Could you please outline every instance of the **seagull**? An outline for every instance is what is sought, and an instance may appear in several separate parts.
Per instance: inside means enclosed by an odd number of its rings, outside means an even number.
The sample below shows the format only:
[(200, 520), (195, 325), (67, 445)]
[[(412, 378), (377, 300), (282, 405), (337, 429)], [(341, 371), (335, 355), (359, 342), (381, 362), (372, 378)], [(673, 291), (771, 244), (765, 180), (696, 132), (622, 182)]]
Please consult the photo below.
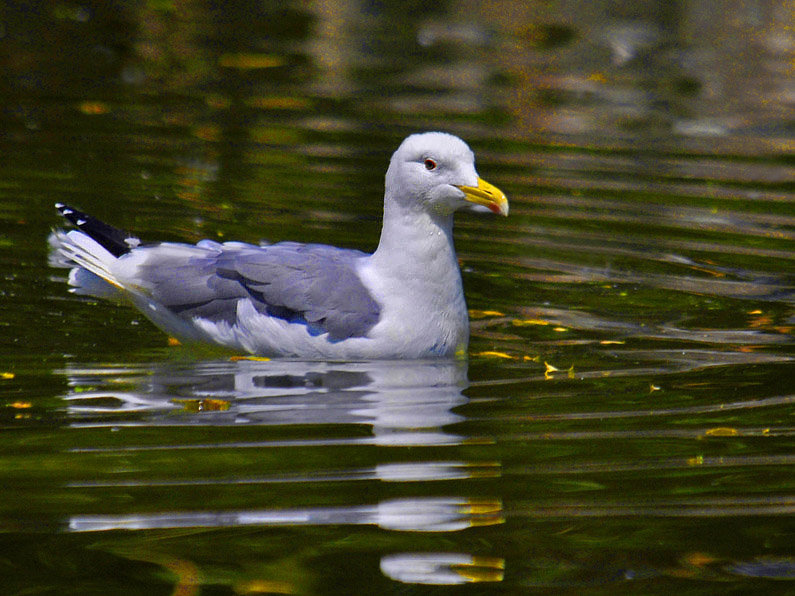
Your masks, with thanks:
[(77, 229), (52, 231), (50, 264), (70, 269), (68, 280), (72, 292), (129, 303), (169, 335), (185, 344), (210, 343), (249, 355), (324, 360), (465, 358), (469, 339), (469, 321), (453, 239), (453, 212), (464, 208), (507, 216), (509, 208), (506, 194), (477, 175), (473, 153), (465, 142), (449, 133), (429, 132), (408, 136), (391, 157), (385, 180), (383, 224), (379, 244), (373, 254), (325, 245), (288, 242), (254, 244), (203, 240), (194, 245), (168, 242), (144, 244), (138, 238), (63, 203), (54, 206)]

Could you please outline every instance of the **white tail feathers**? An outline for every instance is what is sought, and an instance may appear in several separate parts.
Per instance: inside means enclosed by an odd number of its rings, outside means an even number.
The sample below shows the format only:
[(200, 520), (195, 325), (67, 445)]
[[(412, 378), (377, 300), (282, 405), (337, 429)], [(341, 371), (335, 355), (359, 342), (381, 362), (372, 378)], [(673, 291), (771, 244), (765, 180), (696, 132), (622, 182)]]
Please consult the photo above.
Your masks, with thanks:
[(98, 292), (89, 290), (92, 285), (97, 290), (96, 281), (82, 274), (81, 270), (90, 273), (117, 289), (124, 289), (123, 285), (116, 278), (111, 270), (117, 258), (97, 242), (84, 233), (77, 230), (67, 231), (55, 230), (48, 240), (54, 251), (50, 262), (56, 266), (74, 268), (69, 277), (70, 285), (90, 291), (84, 292), (94, 294)]

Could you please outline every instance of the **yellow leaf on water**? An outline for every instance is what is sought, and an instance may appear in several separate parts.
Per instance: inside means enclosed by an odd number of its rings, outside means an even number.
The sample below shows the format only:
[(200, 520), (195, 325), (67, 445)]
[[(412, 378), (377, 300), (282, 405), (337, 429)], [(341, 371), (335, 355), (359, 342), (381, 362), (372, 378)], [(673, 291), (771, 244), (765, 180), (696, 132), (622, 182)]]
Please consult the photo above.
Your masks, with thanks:
[(247, 356), (232, 356), (228, 359), (231, 361), (239, 361), (243, 360), (250, 361), (270, 361), (271, 359), (267, 357)]
[(168, 345), (171, 346), (177, 346), (181, 345), (181, 342), (177, 339), (173, 337), (168, 337)]
[(702, 455), (697, 456), (693, 457), (687, 459), (687, 461), (688, 465), (692, 466), (703, 465), (704, 461), (704, 459)]
[(216, 411), (227, 411), (230, 407), (230, 402), (218, 399), (174, 399), (172, 402), (182, 405), (184, 411), (191, 412)]
[(200, 400), (196, 399), (175, 399), (171, 402), (181, 405), (183, 410), (187, 412), (200, 412)]
[(598, 343), (601, 345), (622, 345), (626, 343), (625, 341), (621, 340), (602, 340)]
[(482, 351), (484, 352), (475, 353), (474, 356), (479, 356), (495, 358), (512, 359), (515, 357), (503, 352), (493, 351)]
[(484, 310), (470, 309), (469, 314), (470, 318), (475, 319), (490, 317), (495, 316), (504, 316), (504, 313), (494, 310)]
[(728, 427), (718, 427), (706, 430), (705, 432), (705, 436), (717, 436), (721, 437), (732, 436), (737, 436), (740, 434), (738, 430), (734, 428)]
[(557, 327), (553, 328), (553, 331), (558, 332), (567, 332), (568, 330), (567, 328), (563, 327)]
[(79, 102), (78, 107), (79, 111), (87, 115), (99, 115), (104, 114), (110, 111), (110, 109), (107, 104), (99, 101), (84, 101), (80, 103)]
[(293, 594), (297, 591), (292, 585), (287, 582), (279, 581), (255, 579), (238, 583), (234, 587), (236, 593), (243, 595), (266, 594)]
[(15, 378), (15, 374), (11, 372), (4, 372), (0, 373), (0, 379), (5, 380), (9, 380)]
[(523, 326), (536, 325), (543, 326), (550, 325), (550, 322), (539, 319), (512, 319), (512, 325), (517, 326)]
[(10, 404), (9, 403), (9, 407), (16, 409), (28, 409), (32, 407), (32, 404), (29, 402), (21, 402), (17, 401)]
[(230, 407), (230, 402), (226, 400), (216, 399), (201, 399), (201, 409), (204, 411), (227, 411)]
[(545, 361), (544, 364), (545, 365), (545, 369), (544, 376), (547, 380), (552, 378), (552, 373), (557, 372), (559, 372), (559, 369)]
[(697, 567), (703, 567), (707, 565), (711, 564), (718, 560), (718, 559), (713, 556), (706, 553), (698, 552), (693, 552), (685, 555), (684, 559), (683, 559), (686, 564)]

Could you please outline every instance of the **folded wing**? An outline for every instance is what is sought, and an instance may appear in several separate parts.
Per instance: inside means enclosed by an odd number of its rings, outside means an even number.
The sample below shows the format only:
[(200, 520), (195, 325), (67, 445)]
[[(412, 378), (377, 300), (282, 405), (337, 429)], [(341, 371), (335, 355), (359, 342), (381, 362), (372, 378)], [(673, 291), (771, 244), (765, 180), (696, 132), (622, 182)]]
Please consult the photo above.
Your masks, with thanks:
[(119, 260), (120, 267), (127, 258), (135, 264), (133, 281), (153, 299), (184, 319), (203, 319), (216, 323), (224, 322), (233, 327), (237, 321), (239, 301), (250, 301), (260, 314), (307, 326), (309, 332), (316, 335), (327, 333), (330, 340), (338, 341), (353, 337), (364, 337), (379, 320), (380, 308), (358, 277), (356, 265), (365, 253), (322, 245), (286, 242), (262, 247), (238, 243), (221, 244), (204, 241), (195, 246), (168, 244), (141, 247)]

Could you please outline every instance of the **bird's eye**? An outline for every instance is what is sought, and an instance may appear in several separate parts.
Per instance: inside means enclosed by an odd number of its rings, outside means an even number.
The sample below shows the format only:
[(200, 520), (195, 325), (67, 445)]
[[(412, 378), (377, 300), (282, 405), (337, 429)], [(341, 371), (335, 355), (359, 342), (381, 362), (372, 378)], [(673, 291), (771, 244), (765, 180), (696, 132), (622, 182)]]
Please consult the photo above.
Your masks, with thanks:
[(427, 170), (432, 170), (436, 169), (437, 165), (437, 163), (432, 159), (425, 159), (424, 161), (424, 165)]

